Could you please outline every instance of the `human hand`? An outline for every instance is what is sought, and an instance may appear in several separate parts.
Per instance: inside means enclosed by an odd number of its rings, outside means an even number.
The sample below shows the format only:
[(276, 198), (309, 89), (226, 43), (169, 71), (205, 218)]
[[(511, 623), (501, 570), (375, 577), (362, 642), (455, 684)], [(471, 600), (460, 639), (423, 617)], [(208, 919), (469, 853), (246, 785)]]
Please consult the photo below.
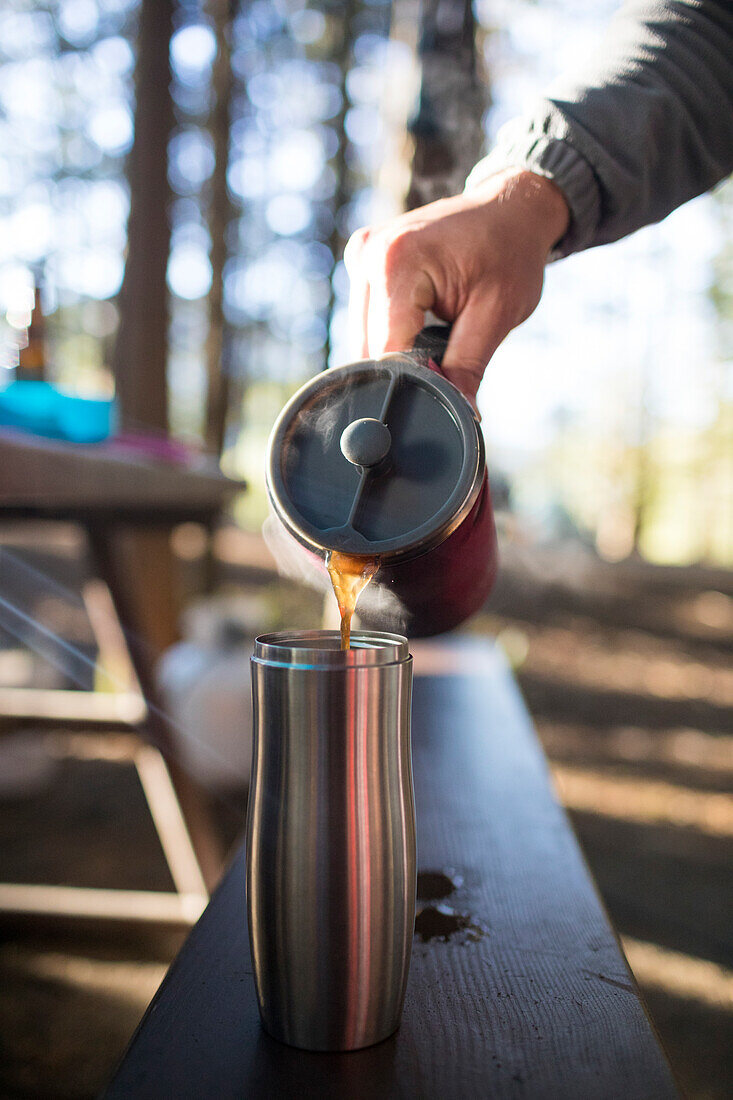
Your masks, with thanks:
[(504, 337), (533, 312), (541, 297), (545, 264), (550, 250), (566, 231), (570, 214), (562, 193), (551, 181), (524, 170), (513, 169), (489, 178), (471, 191), (418, 208), (382, 224), (358, 230), (348, 242), (344, 258), (351, 282), (349, 328), (354, 354), (365, 359), (411, 348), (429, 310), (453, 327), (441, 369), (475, 406), (476, 394), (486, 366)]

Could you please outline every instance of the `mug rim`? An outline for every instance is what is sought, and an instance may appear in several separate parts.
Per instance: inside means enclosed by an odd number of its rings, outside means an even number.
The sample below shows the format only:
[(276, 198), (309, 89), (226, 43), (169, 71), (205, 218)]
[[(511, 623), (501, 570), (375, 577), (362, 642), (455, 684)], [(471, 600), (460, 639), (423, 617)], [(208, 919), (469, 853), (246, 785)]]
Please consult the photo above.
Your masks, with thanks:
[(359, 630), (352, 632), (350, 650), (341, 650), (340, 632), (336, 630), (284, 630), (261, 635), (256, 638), (253, 658), (254, 662), (287, 666), (345, 668), (382, 666), (402, 662), (410, 658), (408, 640), (402, 635), (384, 632)]

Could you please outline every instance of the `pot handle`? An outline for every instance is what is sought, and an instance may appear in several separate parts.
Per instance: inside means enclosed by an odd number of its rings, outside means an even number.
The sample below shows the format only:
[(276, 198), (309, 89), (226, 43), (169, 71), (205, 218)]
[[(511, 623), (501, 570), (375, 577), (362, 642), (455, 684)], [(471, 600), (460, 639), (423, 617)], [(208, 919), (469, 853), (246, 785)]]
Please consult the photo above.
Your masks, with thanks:
[(433, 324), (423, 328), (415, 339), (413, 350), (419, 353), (418, 358), (427, 365), (441, 373), (442, 360), (446, 350), (452, 327), (450, 324)]

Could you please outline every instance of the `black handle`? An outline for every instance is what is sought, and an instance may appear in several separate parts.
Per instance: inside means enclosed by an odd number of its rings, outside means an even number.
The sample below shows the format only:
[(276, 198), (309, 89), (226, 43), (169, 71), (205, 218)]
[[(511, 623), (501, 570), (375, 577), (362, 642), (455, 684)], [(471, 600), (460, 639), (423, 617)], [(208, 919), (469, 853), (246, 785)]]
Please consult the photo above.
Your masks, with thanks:
[(452, 327), (450, 324), (437, 324), (427, 326), (415, 337), (414, 349), (427, 359), (432, 359), (438, 366), (442, 366), (442, 360), (446, 350)]

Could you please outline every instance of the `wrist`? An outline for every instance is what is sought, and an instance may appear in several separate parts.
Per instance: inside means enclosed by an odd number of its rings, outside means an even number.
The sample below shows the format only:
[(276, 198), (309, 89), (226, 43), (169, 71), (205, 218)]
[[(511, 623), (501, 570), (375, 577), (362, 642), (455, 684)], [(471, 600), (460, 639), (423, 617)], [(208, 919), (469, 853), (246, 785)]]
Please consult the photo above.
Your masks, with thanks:
[(540, 240), (548, 253), (554, 248), (567, 232), (570, 224), (570, 211), (568, 203), (560, 187), (549, 178), (524, 168), (508, 168), (478, 183), (473, 189), (475, 194), (486, 196), (488, 191), (492, 197), (521, 208), (523, 217), (530, 217), (532, 231)]

